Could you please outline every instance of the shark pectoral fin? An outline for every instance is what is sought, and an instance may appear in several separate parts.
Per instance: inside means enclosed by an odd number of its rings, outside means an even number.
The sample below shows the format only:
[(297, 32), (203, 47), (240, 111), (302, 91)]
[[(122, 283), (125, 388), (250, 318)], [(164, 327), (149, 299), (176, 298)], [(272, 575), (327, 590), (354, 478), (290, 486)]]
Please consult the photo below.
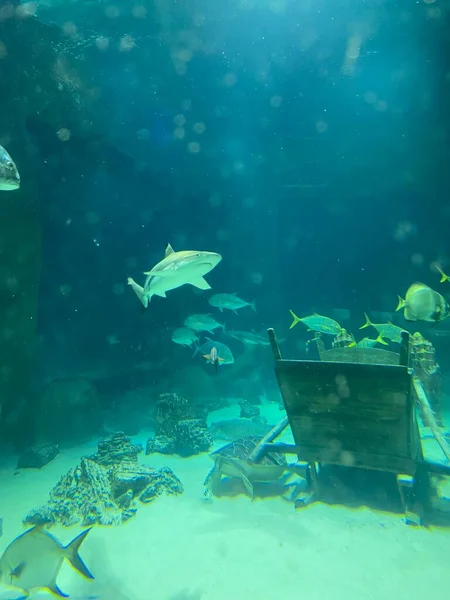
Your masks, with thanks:
[(162, 271), (164, 270), (159, 271), (155, 271), (151, 270), (152, 271), (143, 272), (143, 274), (147, 276), (160, 277), (170, 276), (173, 275), (173, 271)]
[(132, 288), (144, 307), (147, 308), (148, 304), (148, 299), (145, 295), (144, 292), (144, 288), (135, 282), (132, 278), (128, 278), (127, 282)]
[(206, 290), (211, 289), (211, 287), (206, 280), (202, 277), (197, 277), (197, 278), (189, 280), (188, 283), (199, 289)]

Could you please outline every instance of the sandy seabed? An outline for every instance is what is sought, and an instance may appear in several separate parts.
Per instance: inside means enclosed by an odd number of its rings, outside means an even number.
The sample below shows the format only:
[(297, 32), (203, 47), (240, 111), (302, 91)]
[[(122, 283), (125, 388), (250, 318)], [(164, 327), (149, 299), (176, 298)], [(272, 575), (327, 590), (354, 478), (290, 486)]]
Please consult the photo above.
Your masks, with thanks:
[[(95, 576), (95, 582), (86, 581), (68, 565), (63, 566), (58, 581), (60, 588), (75, 600), (94, 598), (101, 600), (356, 600), (421, 600), (432, 594), (443, 597), (450, 588), (450, 529), (408, 527), (399, 515), (378, 512), (365, 508), (357, 510), (318, 503), (297, 511), (282, 498), (258, 499), (252, 502), (245, 495), (218, 498), (207, 504), (203, 497), (203, 481), (212, 463), (206, 454), (187, 459), (157, 455), (141, 456), (139, 461), (157, 467), (170, 466), (185, 485), (185, 494), (176, 497), (164, 496), (147, 505), (139, 507), (136, 517), (119, 527), (94, 527), (81, 548), (81, 556)], [(60, 477), (79, 462), (79, 457), (96, 452), (96, 442), (64, 451), (42, 470), (25, 470), (14, 476), (14, 464), (3, 466), (0, 472), (0, 514), (4, 519), (4, 532), (0, 542), (0, 554), (14, 537), (23, 531), (22, 518), (32, 509), (46, 502), (49, 491)], [(82, 528), (55, 528), (51, 531), (64, 543), (68, 543)], [(236, 417), (235, 409), (219, 412), (216, 418)], [(50, 594), (39, 592), (29, 598), (52, 598)], [(145, 443), (146, 436), (142, 434), (135, 439)]]

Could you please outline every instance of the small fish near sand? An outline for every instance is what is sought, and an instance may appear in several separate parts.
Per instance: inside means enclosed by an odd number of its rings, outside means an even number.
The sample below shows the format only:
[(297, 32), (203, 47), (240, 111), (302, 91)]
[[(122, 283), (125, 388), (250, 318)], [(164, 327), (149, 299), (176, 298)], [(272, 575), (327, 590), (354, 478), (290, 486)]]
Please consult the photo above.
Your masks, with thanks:
[(221, 328), (225, 330), (225, 325), (218, 322), (216, 320), (212, 315), (208, 314), (194, 314), (187, 317), (184, 322), (184, 326), (196, 332), (206, 331), (210, 333), (213, 333), (215, 329)]
[(143, 287), (136, 283), (135, 279), (128, 277), (128, 283), (146, 309), (151, 299), (155, 295), (166, 298), (166, 292), (188, 284), (203, 290), (212, 289), (204, 278), (222, 259), (221, 255), (213, 252), (201, 251), (181, 251), (175, 252), (169, 243), (165, 252), (165, 257), (149, 271), (144, 273), (146, 279)]
[(218, 352), (216, 347), (215, 346), (210, 349), (209, 354), (205, 354), (204, 353), (203, 358), (205, 358), (209, 364), (210, 363), (214, 366), (216, 373), (217, 371), (219, 366), (224, 360), (223, 358), (219, 357)]
[(390, 322), (376, 324), (371, 322), (367, 314), (364, 313), (366, 320), (365, 324), (358, 329), (363, 329), (369, 327), (374, 327), (377, 331), (382, 337), (396, 343), (401, 343), (401, 336), (403, 332), (409, 333), (406, 330), (400, 327), (396, 326)]
[(186, 327), (182, 327), (174, 330), (171, 337), (172, 341), (177, 344), (182, 346), (191, 347), (198, 342), (198, 337), (193, 330)]
[(334, 335), (338, 335), (343, 329), (338, 322), (330, 318), (315, 313), (309, 316), (301, 318), (296, 315), (292, 310), (288, 310), (293, 318), (290, 328), (291, 329), (300, 322), (304, 324), (308, 329), (308, 331), (316, 331), (325, 334)]
[(20, 188), (20, 176), (17, 167), (9, 154), (4, 147), (0, 145), (0, 191), (11, 191)]
[(410, 321), (440, 322), (448, 318), (450, 311), (450, 306), (442, 295), (423, 283), (414, 283), (409, 287), (404, 300), (399, 296), (399, 301), (396, 310), (398, 311), (404, 309), (404, 319)]
[(216, 294), (210, 297), (208, 301), (211, 306), (218, 308), (222, 313), (224, 309), (233, 311), (236, 315), (238, 310), (242, 308), (249, 307), (256, 312), (255, 302), (248, 302), (238, 297), (237, 294), (232, 294), (224, 293), (222, 294)]
[(56, 581), (65, 558), (69, 561), (73, 568), (86, 578), (92, 580), (94, 577), (82, 560), (78, 552), (81, 545), (85, 539), (91, 528), (84, 531), (73, 540), (69, 545), (64, 547), (56, 538), (41, 526), (35, 526), (14, 539), (6, 549), (0, 559), (0, 584), (11, 586), (15, 589), (23, 591), (26, 597), (33, 588), (44, 588), (49, 590), (58, 597), (67, 597), (58, 587)]

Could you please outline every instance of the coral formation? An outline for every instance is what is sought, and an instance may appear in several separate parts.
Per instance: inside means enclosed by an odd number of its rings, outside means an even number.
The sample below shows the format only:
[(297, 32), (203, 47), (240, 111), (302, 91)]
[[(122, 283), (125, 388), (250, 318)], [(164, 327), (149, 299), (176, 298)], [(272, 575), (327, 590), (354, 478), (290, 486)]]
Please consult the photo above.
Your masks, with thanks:
[(50, 445), (35, 446), (28, 449), (19, 457), (18, 461), (17, 468), (40, 468), (47, 464), (59, 454), (59, 446), (52, 444), (48, 444)]
[(160, 396), (157, 404), (155, 437), (147, 440), (146, 454), (157, 452), (165, 454), (179, 453), (182, 457), (208, 451), (213, 441), (212, 437), (208, 430), (206, 422), (207, 410), (202, 406), (195, 405), (187, 399), (174, 393), (167, 393)]
[(137, 461), (137, 455), (143, 448), (133, 445), (123, 433), (119, 433), (99, 443), (99, 452), (89, 458), (82, 458), (80, 464), (62, 477), (50, 493), (49, 500), (44, 506), (33, 510), (25, 517), (24, 522), (32, 524), (58, 524), (69, 526), (77, 524), (85, 526), (94, 524), (111, 525), (121, 524), (136, 514), (138, 502), (148, 503), (162, 494), (180, 494), (184, 491), (181, 483), (170, 468), (156, 469), (146, 465), (140, 465)]

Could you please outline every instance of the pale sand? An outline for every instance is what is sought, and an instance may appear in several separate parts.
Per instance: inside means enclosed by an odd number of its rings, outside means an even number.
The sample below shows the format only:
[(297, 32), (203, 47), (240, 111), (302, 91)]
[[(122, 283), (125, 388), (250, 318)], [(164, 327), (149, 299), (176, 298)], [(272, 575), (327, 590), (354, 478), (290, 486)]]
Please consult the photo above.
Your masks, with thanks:
[[(450, 530), (407, 528), (400, 516), (363, 509), (336, 508), (319, 503), (296, 512), (291, 505), (279, 498), (251, 501), (245, 496), (215, 499), (210, 505), (203, 500), (203, 480), (212, 463), (206, 455), (186, 459), (155, 455), (147, 457), (141, 455), (138, 460), (156, 467), (166, 465), (172, 468), (185, 485), (185, 494), (177, 497), (161, 497), (149, 505), (139, 507), (136, 517), (120, 527), (95, 527), (81, 548), (82, 557), (97, 578), (94, 582), (86, 582), (68, 566), (64, 566), (58, 581), (61, 589), (77, 600), (96, 595), (102, 600), (380, 600), (419, 600), (433, 596), (442, 597), (450, 587)], [(45, 502), (48, 492), (60, 476), (79, 461), (80, 456), (93, 453), (97, 448), (95, 443), (64, 452), (40, 471), (24, 471), (14, 477), (14, 466), (5, 466), (0, 473), (0, 516), (4, 516), (4, 534), (0, 542), (0, 553), (22, 529), (21, 519), (29, 510)], [(79, 532), (80, 528), (56, 528), (52, 531), (66, 544)], [(236, 408), (213, 415), (217, 418), (236, 416)], [(271, 417), (280, 418), (280, 411), (271, 408)], [(45, 598), (41, 593), (32, 597)]]

